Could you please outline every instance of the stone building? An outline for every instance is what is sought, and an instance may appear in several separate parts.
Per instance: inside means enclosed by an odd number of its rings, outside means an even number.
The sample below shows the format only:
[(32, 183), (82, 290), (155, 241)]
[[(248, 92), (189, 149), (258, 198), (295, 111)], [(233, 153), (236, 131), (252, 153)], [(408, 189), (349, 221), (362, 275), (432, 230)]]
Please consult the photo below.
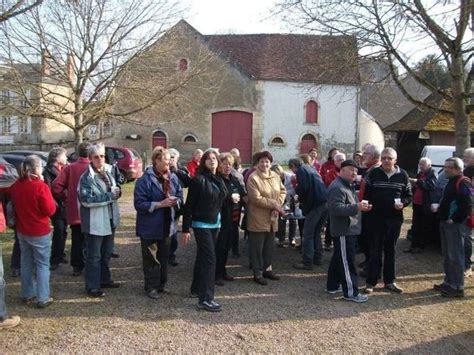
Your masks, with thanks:
[[(334, 145), (352, 153), (357, 144), (360, 83), (356, 41), (353, 37), (280, 34), (231, 35), (202, 35), (185, 21), (180, 21), (142, 55), (130, 63), (128, 71), (115, 93), (115, 113), (132, 112), (141, 100), (140, 95), (153, 95), (160, 99), (152, 105), (129, 116), (129, 122), (115, 123), (114, 137), (105, 141), (112, 145), (126, 145), (149, 155), (154, 146), (159, 145), (177, 148), (186, 160), (198, 148), (218, 147), (223, 152), (235, 147), (239, 148), (244, 162), (250, 162), (252, 153), (264, 149), (271, 150), (277, 161), (286, 162), (288, 158), (316, 147), (322, 156)], [(156, 91), (134, 92), (126, 89), (151, 80), (156, 83)]]

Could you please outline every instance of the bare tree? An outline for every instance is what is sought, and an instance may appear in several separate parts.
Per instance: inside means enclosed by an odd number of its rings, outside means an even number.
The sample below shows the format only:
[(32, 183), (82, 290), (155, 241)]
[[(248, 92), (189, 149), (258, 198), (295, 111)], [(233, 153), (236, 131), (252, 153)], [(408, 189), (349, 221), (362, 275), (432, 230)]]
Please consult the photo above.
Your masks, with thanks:
[[(74, 132), (76, 143), (82, 142), (85, 128), (103, 118), (109, 118), (141, 125), (146, 125), (151, 123), (133, 119), (133, 114), (160, 104), (202, 72), (199, 62), (204, 62), (209, 58), (204, 53), (185, 74), (175, 70), (175, 75), (168, 75), (166, 80), (156, 80), (156, 75), (168, 68), (153, 66), (137, 67), (140, 58), (150, 55), (165, 56), (172, 54), (171, 44), (160, 51), (150, 51), (150, 47), (176, 22), (183, 12), (179, 4), (171, 0), (100, 0), (66, 1), (58, 0), (29, 12), (19, 21), (13, 19), (3, 26), (3, 48), (6, 55), (5, 61), (9, 63), (18, 88), (18, 92), (28, 104), (28, 111), (24, 113), (48, 118), (68, 127)], [(29, 76), (16, 69), (19, 63), (28, 64), (28, 70), (32, 70), (45, 79), (36, 84)], [(133, 95), (133, 105), (117, 105), (117, 99), (114, 94), (119, 91)], [(39, 98), (28, 97), (28, 87), (38, 85)], [(135, 80), (128, 80), (133, 64)]]
[(45, 0), (17, 0), (15, 1), (3, 0), (1, 5), (0, 19), (0, 23), (5, 21), (9, 19), (27, 12), (37, 6), (41, 4)]
[[(279, 15), (290, 24), (311, 33), (319, 33), (351, 35), (357, 37), (361, 58), (374, 60), (383, 59), (388, 63), (391, 77), (406, 98), (423, 109), (435, 110), (454, 117), (455, 127), (456, 150), (459, 155), (470, 145), (469, 99), (474, 95), (471, 91), (471, 80), (474, 75), (469, 66), (474, 52), (472, 38), (468, 32), (470, 15), (474, 11), (473, 0), (450, 1), (420, 0), (357, 0), (353, 1), (337, 0), (285, 0), (276, 8)], [(435, 85), (420, 73), (413, 64), (420, 59), (420, 53), (433, 53), (434, 59), (446, 67), (450, 76), (450, 88), (443, 88)], [(412, 95), (403, 84), (403, 76), (408, 74), (431, 92), (442, 97), (443, 105), (434, 105)]]

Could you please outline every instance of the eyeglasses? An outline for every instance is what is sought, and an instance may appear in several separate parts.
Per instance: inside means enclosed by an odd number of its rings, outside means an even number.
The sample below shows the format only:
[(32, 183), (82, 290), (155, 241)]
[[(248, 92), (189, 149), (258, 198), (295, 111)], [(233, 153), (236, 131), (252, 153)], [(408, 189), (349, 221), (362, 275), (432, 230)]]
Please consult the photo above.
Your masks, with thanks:
[(391, 160), (389, 161), (394, 160), (394, 158), (389, 156), (384, 156), (386, 157), (381, 157), (381, 160)]
[(104, 159), (105, 157), (105, 155), (96, 155), (92, 156), (92, 159)]

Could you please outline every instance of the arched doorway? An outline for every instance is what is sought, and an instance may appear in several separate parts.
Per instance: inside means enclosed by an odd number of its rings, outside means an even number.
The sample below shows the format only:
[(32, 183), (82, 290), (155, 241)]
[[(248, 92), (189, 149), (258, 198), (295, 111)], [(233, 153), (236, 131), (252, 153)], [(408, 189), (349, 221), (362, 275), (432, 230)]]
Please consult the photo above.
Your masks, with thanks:
[(307, 133), (301, 138), (300, 147), (300, 154), (307, 153), (305, 154), (310, 153), (311, 149), (317, 148), (317, 141), (316, 137), (312, 134), (311, 133)]
[(252, 123), (253, 117), (252, 113), (231, 110), (218, 112), (212, 114), (212, 146), (220, 149), (220, 152), (229, 151), (233, 148), (238, 148), (241, 155), (242, 162), (247, 163), (251, 162), (252, 148)]
[(152, 138), (152, 149), (157, 146), (161, 146), (165, 148), (167, 148), (167, 136), (165, 132), (161, 130), (158, 130), (154, 132)]

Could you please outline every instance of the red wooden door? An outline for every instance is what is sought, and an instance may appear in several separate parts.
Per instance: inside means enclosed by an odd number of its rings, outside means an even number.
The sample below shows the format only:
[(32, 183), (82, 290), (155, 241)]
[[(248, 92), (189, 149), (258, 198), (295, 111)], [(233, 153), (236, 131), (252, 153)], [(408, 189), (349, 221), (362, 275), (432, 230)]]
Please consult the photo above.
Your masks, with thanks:
[(223, 111), (212, 114), (212, 147), (219, 148), (221, 152), (227, 152), (234, 148), (238, 148), (241, 155), (242, 162), (247, 163), (251, 163), (252, 147), (252, 125), (253, 115), (250, 113), (239, 111)]
[(313, 148), (317, 148), (317, 144), (316, 139), (312, 134), (307, 134), (302, 137), (300, 145), (300, 154), (306, 153), (307, 155)]
[(157, 146), (161, 146), (165, 148), (167, 148), (167, 138), (165, 133), (161, 131), (157, 131), (153, 133), (152, 142), (152, 149)]

